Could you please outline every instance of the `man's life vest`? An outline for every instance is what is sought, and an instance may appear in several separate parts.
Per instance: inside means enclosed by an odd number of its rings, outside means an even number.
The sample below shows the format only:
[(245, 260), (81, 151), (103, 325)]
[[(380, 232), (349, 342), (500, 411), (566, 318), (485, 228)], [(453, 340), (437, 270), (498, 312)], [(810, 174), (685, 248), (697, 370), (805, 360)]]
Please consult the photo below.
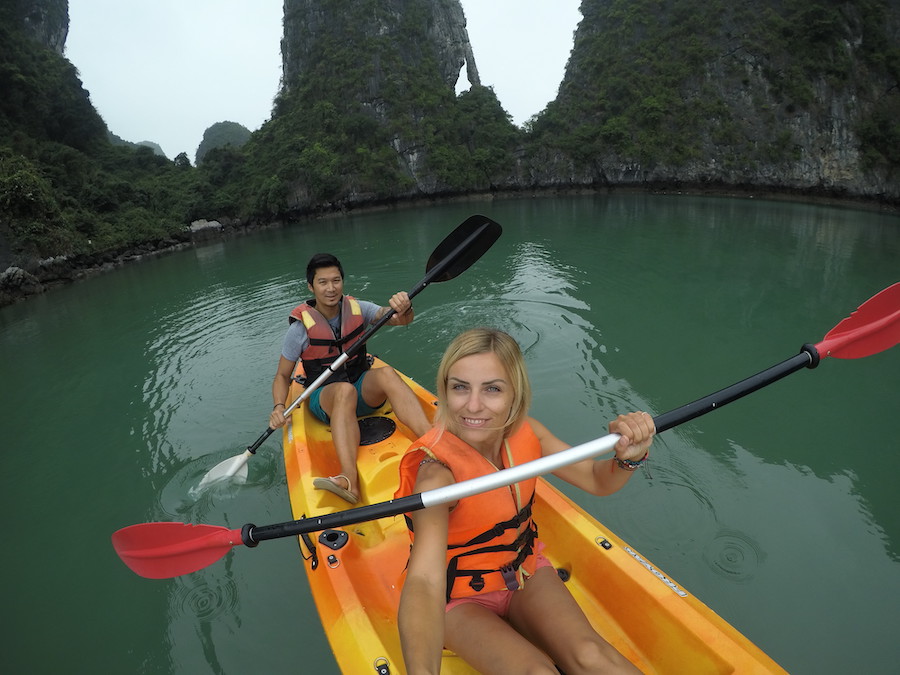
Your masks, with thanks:
[[(336, 335), (327, 320), (315, 307), (315, 299), (310, 299), (293, 309), (289, 317), (289, 324), (302, 320), (309, 339), (309, 345), (301, 354), (307, 383), (315, 381), (340, 354), (353, 346), (363, 331), (364, 325), (361, 309), (358, 301), (350, 295), (343, 295), (342, 302), (340, 335)], [(370, 367), (364, 344), (355, 355), (346, 361), (326, 382), (354, 382)]]
[[(501, 590), (518, 590), (535, 571), (537, 528), (531, 516), (537, 478), (531, 478), (507, 487), (503, 487), (461, 499), (449, 515), (447, 561), (447, 600)], [(423, 459), (431, 457), (445, 464), (459, 482), (536, 459), (541, 456), (541, 445), (527, 421), (503, 443), (503, 467), (496, 467), (473, 448), (445, 429), (433, 428), (402, 457), (400, 469), (400, 486), (394, 498), (413, 494), (418, 468)], [(415, 537), (411, 520), (407, 515), (406, 519), (412, 541)]]

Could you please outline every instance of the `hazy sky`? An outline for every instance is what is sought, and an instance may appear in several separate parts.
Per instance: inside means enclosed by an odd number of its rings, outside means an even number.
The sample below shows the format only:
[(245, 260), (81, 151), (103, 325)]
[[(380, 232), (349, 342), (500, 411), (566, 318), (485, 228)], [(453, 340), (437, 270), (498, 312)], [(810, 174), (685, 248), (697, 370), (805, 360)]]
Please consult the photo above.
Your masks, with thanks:
[[(217, 121), (235, 121), (254, 131), (269, 118), (281, 75), (282, 0), (69, 0), (70, 25), (65, 54), (76, 67), (93, 103), (113, 133), (131, 142), (148, 140), (158, 143), (170, 159), (184, 150), (192, 160), (205, 130)], [(482, 84), (492, 86), (505, 109), (520, 126), (555, 98), (573, 42), (573, 34), (581, 17), (577, 0), (461, 0)], [(466, 83), (464, 70), (460, 82)]]

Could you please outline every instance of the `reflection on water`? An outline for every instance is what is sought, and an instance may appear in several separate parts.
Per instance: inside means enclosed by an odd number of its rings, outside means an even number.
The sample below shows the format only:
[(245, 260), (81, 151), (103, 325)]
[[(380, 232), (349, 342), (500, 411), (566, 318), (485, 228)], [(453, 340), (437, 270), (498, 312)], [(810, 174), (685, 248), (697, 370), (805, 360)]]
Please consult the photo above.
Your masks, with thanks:
[(587, 303), (576, 296), (579, 286), (584, 284), (584, 272), (567, 264), (543, 244), (535, 241), (517, 242), (506, 267), (511, 276), (504, 284), (505, 297), (513, 302), (522, 299), (527, 299), (573, 309), (589, 309)]
[[(259, 343), (272, 344), (267, 354), (274, 364), (280, 339), (277, 329), (286, 324), (286, 318), (278, 320), (290, 301), (285, 292), (289, 282), (281, 275), (262, 283), (224, 278), (177, 297), (170, 296), (161, 311), (154, 315), (147, 331), (143, 357), (148, 372), (142, 384), (140, 407), (147, 412), (135, 432), (147, 445), (148, 460), (144, 468), (149, 477), (170, 472), (186, 459), (208, 451), (199, 446), (173, 446), (171, 439), (182, 434), (174, 433), (176, 427), (194, 427), (200, 435), (207, 424), (228, 414), (229, 410), (222, 404), (234, 405), (234, 399), (229, 390), (243, 391), (247, 376), (259, 374)], [(222, 256), (221, 245), (213, 248), (215, 260)], [(248, 394), (247, 401), (259, 398), (259, 391)], [(200, 254), (197, 259), (209, 263), (211, 257)], [(264, 426), (265, 420), (260, 418), (256, 426)]]

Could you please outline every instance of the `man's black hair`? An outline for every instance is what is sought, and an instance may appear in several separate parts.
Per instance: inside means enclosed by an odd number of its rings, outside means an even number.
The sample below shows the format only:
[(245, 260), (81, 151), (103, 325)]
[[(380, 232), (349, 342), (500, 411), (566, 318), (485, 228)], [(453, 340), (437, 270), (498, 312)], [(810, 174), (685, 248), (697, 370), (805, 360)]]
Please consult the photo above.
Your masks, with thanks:
[(338, 267), (342, 280), (344, 277), (344, 272), (341, 264), (337, 258), (333, 255), (328, 253), (318, 253), (311, 258), (307, 266), (306, 273), (308, 283), (312, 285), (317, 270), (321, 268), (334, 267)]

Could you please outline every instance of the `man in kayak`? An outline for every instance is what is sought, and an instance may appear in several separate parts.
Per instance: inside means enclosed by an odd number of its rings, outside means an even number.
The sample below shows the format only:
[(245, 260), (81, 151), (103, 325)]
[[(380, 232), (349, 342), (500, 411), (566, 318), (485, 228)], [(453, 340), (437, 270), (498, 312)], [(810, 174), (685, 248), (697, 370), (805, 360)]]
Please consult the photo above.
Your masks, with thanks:
[[(546, 557), (531, 512), (537, 478), (406, 514), (413, 542), (401, 597), (398, 620), (404, 658), (409, 673), (439, 673), (444, 645), (481, 673), (557, 673), (557, 666), (565, 673), (639, 673), (635, 667), (595, 631)], [(513, 338), (497, 329), (475, 329), (459, 335), (447, 348), (437, 374), (438, 409), (435, 427), (412, 445), (401, 461), (398, 497), (429, 491), (566, 450), (569, 446), (554, 436), (543, 424), (528, 416), (531, 394), (521, 350)], [(611, 460), (584, 459), (555, 470), (554, 475), (594, 495), (608, 495), (620, 489), (646, 460), (655, 429), (652, 417), (643, 411), (620, 416), (608, 425), (611, 433), (621, 434)]]
[[(313, 383), (340, 354), (353, 346), (369, 324), (376, 322), (393, 308), (395, 314), (387, 321), (388, 325), (408, 325), (415, 316), (407, 292), (398, 292), (392, 296), (387, 308), (343, 294), (344, 273), (340, 262), (332, 254), (320, 253), (310, 259), (306, 271), (308, 287), (313, 297), (295, 308), (289, 316), (289, 327), (283, 340), (282, 352), (272, 386), (274, 406), (269, 419), (269, 428), (276, 429), (285, 424), (284, 409), (294, 368), (298, 359), (302, 359), (307, 383)], [(335, 476), (315, 478), (314, 487), (335, 493), (352, 504), (358, 503), (360, 495), (356, 464), (360, 435), (357, 418), (375, 411), (389, 400), (397, 418), (417, 434), (423, 434), (431, 427), (413, 392), (390, 366), (370, 370), (366, 351), (364, 346), (312, 393), (307, 401), (311, 412), (324, 423), (330, 424), (341, 473)]]

